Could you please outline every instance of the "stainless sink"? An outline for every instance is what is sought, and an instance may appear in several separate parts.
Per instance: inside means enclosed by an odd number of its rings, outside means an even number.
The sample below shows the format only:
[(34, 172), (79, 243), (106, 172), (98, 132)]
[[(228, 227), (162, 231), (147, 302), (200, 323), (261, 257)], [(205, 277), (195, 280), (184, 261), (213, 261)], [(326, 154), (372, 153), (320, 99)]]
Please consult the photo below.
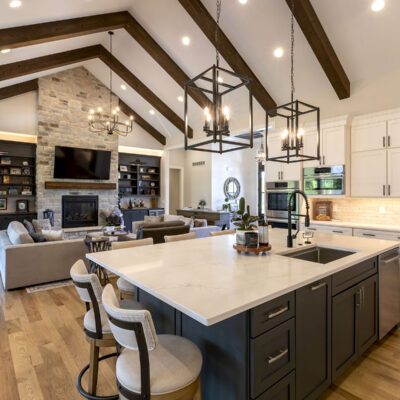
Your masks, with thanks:
[(351, 255), (355, 253), (355, 251), (349, 250), (344, 250), (333, 248), (316, 246), (311, 248), (295, 251), (281, 255), (286, 257), (298, 259), (322, 264), (326, 264)]

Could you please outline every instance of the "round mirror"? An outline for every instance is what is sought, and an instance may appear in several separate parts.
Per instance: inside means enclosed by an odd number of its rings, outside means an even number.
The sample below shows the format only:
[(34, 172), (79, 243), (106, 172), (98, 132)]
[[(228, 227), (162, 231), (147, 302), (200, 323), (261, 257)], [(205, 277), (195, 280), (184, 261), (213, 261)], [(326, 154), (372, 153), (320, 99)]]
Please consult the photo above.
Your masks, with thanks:
[(224, 193), (226, 197), (230, 200), (234, 200), (238, 198), (240, 193), (240, 185), (239, 181), (235, 178), (234, 177), (230, 177), (228, 178), (227, 178), (224, 184)]

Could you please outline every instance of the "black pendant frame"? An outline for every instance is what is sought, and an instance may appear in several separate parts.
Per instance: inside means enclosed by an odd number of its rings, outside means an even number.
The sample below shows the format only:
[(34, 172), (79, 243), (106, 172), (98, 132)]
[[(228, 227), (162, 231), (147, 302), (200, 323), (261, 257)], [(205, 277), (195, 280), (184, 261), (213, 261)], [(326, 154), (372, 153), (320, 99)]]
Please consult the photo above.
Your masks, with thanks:
[[(266, 161), (280, 162), (289, 164), (292, 163), (316, 160), (320, 161), (320, 145), (321, 141), (320, 134), (320, 108), (308, 104), (298, 100), (296, 100), (289, 103), (267, 110), (266, 115), (266, 128), (265, 143)], [(311, 156), (300, 153), (302, 146), (299, 139), (296, 134), (294, 148), (290, 148), (290, 137), (289, 140), (289, 147), (282, 146), (282, 152), (286, 154), (279, 156), (269, 157), (267, 137), (268, 139), (268, 134), (269, 118), (284, 118), (286, 121), (286, 127), (289, 131), (298, 132), (300, 126), (299, 124), (300, 116), (315, 112), (316, 114), (317, 138), (317, 143), (316, 156)]]
[[(192, 150), (222, 154), (233, 151), (249, 148), (253, 148), (254, 135), (253, 134), (253, 104), (252, 83), (251, 79), (244, 76), (215, 65), (209, 68), (189, 81), (184, 86), (184, 110), (185, 132), (185, 150)], [(192, 90), (198, 90), (207, 95), (211, 95), (210, 105), (213, 115), (217, 115), (218, 108), (221, 104), (222, 96), (226, 95), (244, 86), (248, 87), (249, 94), (249, 137), (240, 141), (234, 140), (234, 137), (230, 137), (228, 132), (217, 129), (217, 125), (216, 118), (213, 118), (213, 125), (212, 129), (207, 130), (207, 136), (212, 138), (198, 143), (189, 144), (188, 135), (189, 131), (188, 112), (188, 93)], [(220, 82), (218, 79), (220, 71), (241, 81), (236, 85)], [(213, 86), (211, 90), (200, 86), (195, 82), (207, 82)], [(213, 144), (218, 144), (218, 149), (212, 149), (205, 147)], [(212, 79), (207, 76), (211, 71)], [(228, 149), (224, 145), (230, 146)]]

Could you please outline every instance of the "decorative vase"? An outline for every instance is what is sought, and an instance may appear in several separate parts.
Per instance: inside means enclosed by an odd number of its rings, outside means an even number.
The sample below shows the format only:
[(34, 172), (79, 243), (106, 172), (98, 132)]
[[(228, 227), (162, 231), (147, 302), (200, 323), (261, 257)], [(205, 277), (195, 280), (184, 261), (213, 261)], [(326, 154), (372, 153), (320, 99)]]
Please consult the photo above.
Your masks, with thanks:
[(268, 229), (268, 225), (259, 225), (258, 228), (259, 240), (259, 244), (262, 245), (267, 245), (269, 244)]

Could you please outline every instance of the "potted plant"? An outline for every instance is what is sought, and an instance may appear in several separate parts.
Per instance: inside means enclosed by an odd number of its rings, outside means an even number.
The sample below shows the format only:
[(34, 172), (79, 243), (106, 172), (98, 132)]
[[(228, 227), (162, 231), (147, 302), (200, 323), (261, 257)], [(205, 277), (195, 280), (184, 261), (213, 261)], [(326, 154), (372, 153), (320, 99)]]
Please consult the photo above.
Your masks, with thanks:
[(244, 196), (239, 200), (239, 210), (234, 213), (232, 219), (233, 225), (237, 226), (236, 237), (236, 241), (238, 245), (242, 245), (248, 247), (258, 247), (258, 235), (257, 226), (258, 216), (251, 216), (249, 204), (246, 208)]
[(229, 211), (230, 207), (229, 200), (228, 198), (225, 198), (225, 203), (223, 205), (223, 210), (225, 211)]
[(202, 200), (200, 200), (198, 204), (200, 209), (203, 209), (204, 210), (205, 205), (206, 207), (206, 202), (203, 198)]

